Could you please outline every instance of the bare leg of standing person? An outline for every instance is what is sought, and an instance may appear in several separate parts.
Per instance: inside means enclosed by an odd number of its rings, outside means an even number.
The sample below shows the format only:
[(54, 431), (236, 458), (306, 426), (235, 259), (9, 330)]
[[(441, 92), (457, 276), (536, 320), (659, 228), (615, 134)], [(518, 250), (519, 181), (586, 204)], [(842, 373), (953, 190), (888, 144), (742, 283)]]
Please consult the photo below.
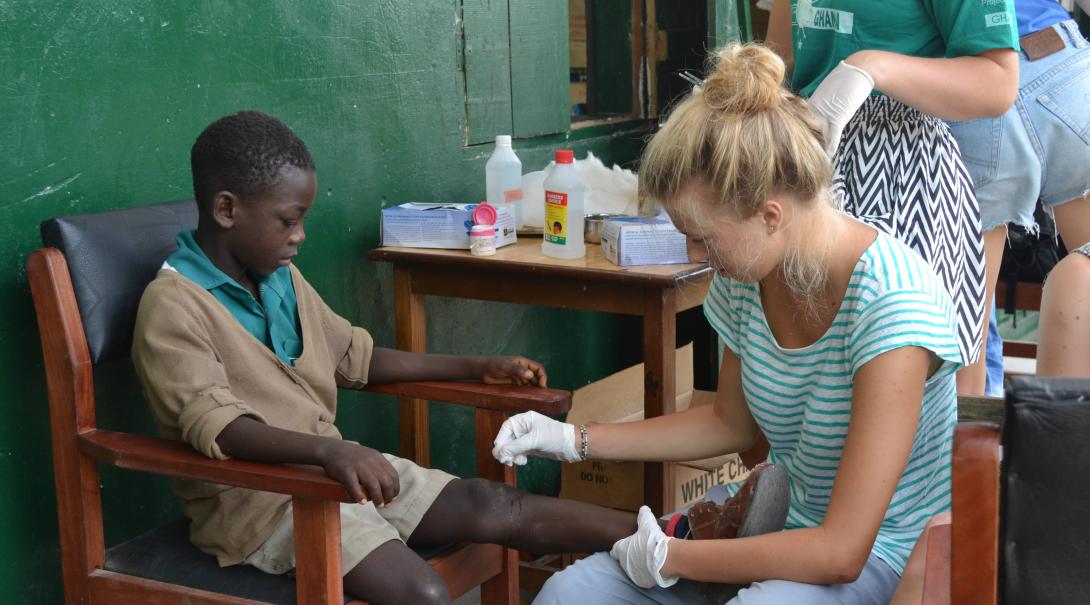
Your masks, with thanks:
[(1090, 195), (1086, 195), (1054, 207), (1054, 216), (1060, 236), (1068, 250), (1074, 250), (1090, 242)]
[(1090, 377), (1090, 257), (1074, 251), (1054, 267), (1045, 283), (1041, 306), (1037, 363), (1037, 375), (1044, 376)]
[(1054, 211), (1058, 229), (1065, 244), (1072, 253), (1053, 268), (1046, 280), (1041, 304), (1037, 368), (1038, 376), (1057, 376), (1090, 377), (1090, 306), (1090, 257), (1086, 256), (1085, 247), (1090, 240), (1090, 196), (1085, 196), (1056, 206)]

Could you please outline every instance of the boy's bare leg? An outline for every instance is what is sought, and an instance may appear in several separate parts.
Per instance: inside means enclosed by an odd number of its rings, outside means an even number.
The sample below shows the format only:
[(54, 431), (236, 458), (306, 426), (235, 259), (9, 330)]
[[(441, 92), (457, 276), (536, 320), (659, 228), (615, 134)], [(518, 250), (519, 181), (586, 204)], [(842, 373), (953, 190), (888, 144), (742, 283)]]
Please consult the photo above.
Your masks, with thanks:
[(408, 540), (410, 544), (440, 544), (452, 542), (496, 543), (537, 554), (608, 551), (615, 542), (634, 533), (637, 527), (635, 514), (606, 508), (582, 502), (528, 494), (501, 483), (479, 479), (455, 479), (445, 487)]
[(343, 577), (345, 592), (353, 597), (365, 600), (376, 605), (407, 603), (426, 605), (448, 605), (451, 600), (447, 587), (442, 577), (425, 561), (402, 542), (393, 540), (385, 543), (373, 551)]
[[(409, 539), (409, 544), (441, 544), (455, 542), (496, 543), (535, 553), (594, 552), (609, 550), (616, 541), (636, 531), (635, 514), (613, 510), (581, 502), (527, 494), (501, 483), (478, 479), (455, 479), (444, 488)], [(344, 577), (344, 589), (349, 595), (380, 605), (388, 603), (445, 604), (450, 602), (449, 592), (441, 576), (405, 544), (395, 540), (387, 542), (371, 553)]]

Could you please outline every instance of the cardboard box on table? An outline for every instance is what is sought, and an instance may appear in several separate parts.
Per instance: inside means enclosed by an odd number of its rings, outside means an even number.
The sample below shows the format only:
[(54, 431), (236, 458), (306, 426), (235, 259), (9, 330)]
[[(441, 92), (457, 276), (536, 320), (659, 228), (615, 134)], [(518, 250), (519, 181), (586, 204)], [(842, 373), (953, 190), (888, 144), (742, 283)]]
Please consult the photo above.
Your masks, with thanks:
[(601, 251), (605, 259), (622, 266), (690, 263), (685, 235), (678, 231), (668, 217), (662, 215), (654, 218), (638, 217), (616, 217), (608, 219), (602, 227), (601, 242)]
[[(636, 511), (643, 503), (644, 479), (642, 462), (592, 461), (562, 465), (561, 497), (589, 502), (613, 508)], [(583, 424), (629, 422), (643, 419), (644, 383), (644, 367), (641, 363), (574, 391), (572, 405), (566, 421), (576, 425)], [(668, 463), (673, 469), (673, 501), (669, 511), (652, 511), (658, 514), (664, 514), (701, 499), (711, 486), (743, 481), (749, 473), (736, 453), (698, 461)], [(715, 396), (713, 392), (693, 390), (693, 346), (687, 345), (677, 351), (676, 381), (677, 389), (676, 409), (680, 411), (693, 407), (712, 404)]]
[[(393, 246), (427, 248), (470, 249), (468, 221), (472, 225), (472, 209), (476, 204), (454, 204), (410, 202), (381, 210), (381, 242), (383, 246)], [(516, 243), (515, 218), (510, 208), (500, 207), (497, 211), (495, 242), (497, 248)]]

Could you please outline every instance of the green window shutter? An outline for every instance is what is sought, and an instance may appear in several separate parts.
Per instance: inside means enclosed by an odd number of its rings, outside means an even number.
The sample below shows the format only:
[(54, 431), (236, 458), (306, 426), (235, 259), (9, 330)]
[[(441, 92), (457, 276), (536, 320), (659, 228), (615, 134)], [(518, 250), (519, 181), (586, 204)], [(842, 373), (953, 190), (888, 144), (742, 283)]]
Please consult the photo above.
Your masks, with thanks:
[(566, 131), (570, 126), (568, 19), (567, 3), (555, 0), (510, 0), (511, 105), (513, 112), (514, 135), (521, 138)]
[(633, 106), (632, 27), (632, 0), (597, 0), (588, 7), (593, 9), (592, 19), (596, 26), (593, 51), (595, 59), (591, 76), (595, 82), (591, 110), (595, 116), (634, 114), (638, 110)]
[(499, 134), (513, 134), (510, 73), (511, 63), (508, 5), (508, 0), (462, 0), (462, 34), (466, 103), (466, 141), (469, 145), (490, 142)]

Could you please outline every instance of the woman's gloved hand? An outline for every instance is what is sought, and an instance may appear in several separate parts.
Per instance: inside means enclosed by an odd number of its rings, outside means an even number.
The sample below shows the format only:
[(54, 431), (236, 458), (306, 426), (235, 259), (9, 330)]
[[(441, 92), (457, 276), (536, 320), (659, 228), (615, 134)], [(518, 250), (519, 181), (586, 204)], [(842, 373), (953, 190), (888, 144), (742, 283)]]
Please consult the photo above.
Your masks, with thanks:
[(571, 424), (559, 422), (536, 412), (530, 411), (510, 417), (502, 425), (494, 441), (493, 456), (502, 463), (508, 465), (526, 465), (528, 454), (567, 462), (576, 462), (581, 459), (575, 443), (575, 427)]
[(667, 588), (678, 582), (678, 577), (664, 578), (660, 572), (666, 560), (668, 544), (672, 538), (665, 535), (648, 506), (641, 506), (638, 515), (638, 528), (636, 533), (615, 543), (609, 553), (619, 564), (632, 581), (642, 588), (650, 588), (656, 586)]
[(862, 69), (841, 60), (838, 66), (827, 75), (808, 100), (810, 106), (825, 122), (826, 151), (830, 159), (834, 156), (838, 147), (843, 129), (871, 94), (875, 86), (874, 78)]

